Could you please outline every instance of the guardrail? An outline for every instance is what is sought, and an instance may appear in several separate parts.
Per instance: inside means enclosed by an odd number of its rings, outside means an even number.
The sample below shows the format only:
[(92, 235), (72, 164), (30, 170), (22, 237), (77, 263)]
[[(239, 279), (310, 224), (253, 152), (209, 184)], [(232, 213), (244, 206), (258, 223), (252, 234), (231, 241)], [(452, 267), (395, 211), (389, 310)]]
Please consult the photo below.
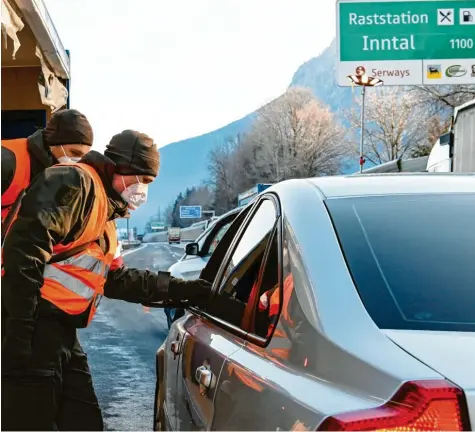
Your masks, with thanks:
[(122, 249), (126, 250), (127, 249), (131, 249), (140, 246), (141, 242), (137, 240), (132, 240), (134, 241), (122, 241)]

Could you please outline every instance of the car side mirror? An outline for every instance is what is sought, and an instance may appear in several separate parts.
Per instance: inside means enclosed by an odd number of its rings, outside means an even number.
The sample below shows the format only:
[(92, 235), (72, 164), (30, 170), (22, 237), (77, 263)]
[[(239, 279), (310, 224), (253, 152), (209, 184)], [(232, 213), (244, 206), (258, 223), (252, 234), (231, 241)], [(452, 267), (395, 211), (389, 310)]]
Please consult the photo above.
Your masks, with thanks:
[(190, 243), (185, 246), (185, 251), (186, 255), (188, 255), (197, 256), (199, 253), (199, 244), (195, 242), (194, 243)]

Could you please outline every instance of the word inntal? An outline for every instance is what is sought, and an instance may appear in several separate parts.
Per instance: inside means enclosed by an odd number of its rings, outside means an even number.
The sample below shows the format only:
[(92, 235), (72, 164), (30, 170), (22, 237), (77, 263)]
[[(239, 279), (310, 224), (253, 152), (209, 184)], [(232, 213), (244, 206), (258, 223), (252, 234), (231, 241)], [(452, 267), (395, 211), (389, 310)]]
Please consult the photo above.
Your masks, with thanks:
[(373, 51), (396, 50), (394, 51), (403, 50), (416, 50), (415, 46), (414, 35), (410, 35), (409, 38), (400, 37), (384, 38), (379, 39), (375, 38), (370, 38), (367, 36), (363, 36), (363, 51)]

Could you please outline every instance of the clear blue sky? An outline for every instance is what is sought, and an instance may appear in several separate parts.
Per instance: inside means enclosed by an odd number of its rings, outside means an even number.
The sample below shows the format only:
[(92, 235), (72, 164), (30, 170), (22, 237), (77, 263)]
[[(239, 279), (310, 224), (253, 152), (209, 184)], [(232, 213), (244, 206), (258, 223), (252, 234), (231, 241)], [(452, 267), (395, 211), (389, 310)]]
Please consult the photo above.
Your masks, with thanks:
[(50, 0), (45, 1), (65, 47), (71, 50), (72, 66), (72, 107), (83, 111), (89, 118), (95, 130), (97, 149), (101, 151), (112, 135), (126, 128), (138, 129), (152, 136), (160, 146), (216, 129), (249, 113), (281, 94), (289, 84), (293, 74), (303, 62), (317, 55), (329, 45), (335, 34), (335, 2), (330, 0)]

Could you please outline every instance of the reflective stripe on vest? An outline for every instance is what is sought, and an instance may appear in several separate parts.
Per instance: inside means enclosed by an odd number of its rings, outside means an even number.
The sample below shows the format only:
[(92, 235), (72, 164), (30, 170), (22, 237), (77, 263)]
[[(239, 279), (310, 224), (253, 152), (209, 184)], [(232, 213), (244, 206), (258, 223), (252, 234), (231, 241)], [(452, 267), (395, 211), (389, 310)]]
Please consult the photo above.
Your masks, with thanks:
[[(44, 275), (44, 283), (41, 289), (41, 294), (43, 298), (53, 304), (68, 315), (79, 317), (80, 324), (75, 324), (84, 328), (92, 320), (104, 292), (104, 285), (118, 245), (115, 223), (107, 220), (108, 210), (108, 198), (98, 173), (90, 166), (83, 164), (76, 164), (75, 167), (81, 168), (91, 176), (94, 185), (95, 197), (91, 211), (82, 234), (79, 239), (66, 245), (55, 245), (53, 249), (53, 255), (63, 253), (82, 245), (88, 245), (85, 249), (75, 255), (64, 260), (45, 266)], [(108, 249), (105, 254), (96, 241), (103, 236), (107, 239)]]
[(27, 188), (30, 184), (31, 166), (31, 162), (30, 155), (28, 151), (27, 142), (28, 142), (26, 138), (20, 138), (22, 139), (4, 140), (1, 141), (1, 146), (13, 152), (15, 157), (15, 170), (13, 178), (8, 188), (2, 196), (1, 201), (2, 207), (1, 214), (2, 222), (8, 214), (11, 207), (16, 200), (22, 190)]
[(48, 265), (45, 266), (44, 274), (44, 278), (54, 280), (84, 299), (90, 300), (94, 296), (95, 290), (85, 283), (81, 281), (78, 277), (73, 276), (66, 271), (67, 267), (74, 271), (74, 267), (82, 269), (98, 275), (102, 278), (104, 277), (105, 267), (103, 272), (104, 264), (98, 259), (88, 255), (81, 255), (77, 257), (72, 257), (54, 264)]

